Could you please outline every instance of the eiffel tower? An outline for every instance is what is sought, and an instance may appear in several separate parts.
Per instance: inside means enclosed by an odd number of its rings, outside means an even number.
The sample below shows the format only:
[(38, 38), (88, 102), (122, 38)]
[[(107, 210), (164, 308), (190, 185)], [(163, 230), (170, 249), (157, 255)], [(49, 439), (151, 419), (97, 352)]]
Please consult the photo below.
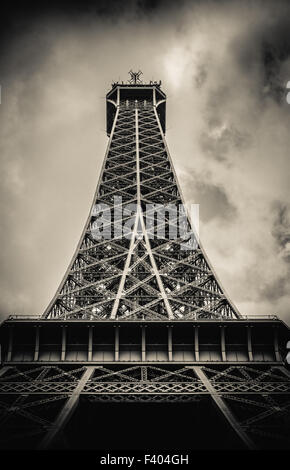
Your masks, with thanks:
[[(289, 331), (286, 325), (275, 316), (242, 316), (226, 295), (199, 241), (194, 224), (186, 210), (165, 139), (166, 97), (159, 82), (142, 83), (141, 72), (130, 72), (129, 82), (114, 83), (106, 96), (108, 145), (91, 210), (73, 258), (51, 303), (42, 316), (10, 316), (1, 324), (0, 415), (0, 442), (3, 449), (42, 449), (111, 446), (112, 428), (116, 430), (118, 442), (128, 449), (135, 433), (141, 437), (144, 422), (154, 415), (157, 419), (152, 425), (153, 436), (156, 423), (165, 420), (158, 438), (171, 435), (174, 443), (179, 435), (185, 436), (182, 423), (189, 419), (191, 440), (182, 442), (192, 449), (205, 448), (290, 448), (290, 374), (284, 362)], [(170, 413), (184, 413), (182, 420), (175, 429)], [(141, 448), (150, 446), (143, 434)], [(127, 420), (130, 433), (124, 437)]]

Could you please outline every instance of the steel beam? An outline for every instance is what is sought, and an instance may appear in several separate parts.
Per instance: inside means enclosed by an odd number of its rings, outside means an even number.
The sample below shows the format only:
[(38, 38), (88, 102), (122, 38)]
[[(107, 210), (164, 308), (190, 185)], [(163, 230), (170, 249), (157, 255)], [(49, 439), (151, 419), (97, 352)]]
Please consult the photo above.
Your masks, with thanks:
[(225, 361), (225, 363), (227, 359), (226, 354), (226, 349), (225, 332), (225, 326), (222, 326), (220, 327), (221, 331), (221, 349), (222, 361)]
[(195, 326), (194, 329), (194, 344), (195, 356), (195, 360), (197, 363), (200, 359), (199, 358), (199, 343), (198, 326)]
[(194, 366), (193, 369), (197, 376), (202, 382), (207, 389), (215, 403), (218, 407), (231, 426), (235, 431), (244, 443), (249, 449), (255, 449), (256, 447), (251, 439), (247, 435), (243, 429), (240, 425), (236, 420), (228, 407), (220, 394), (218, 394), (213, 386), (210, 381), (205, 374), (202, 369), (202, 367)]
[(95, 367), (89, 365), (85, 371), (78, 383), (72, 394), (65, 404), (53, 425), (41, 442), (38, 449), (48, 449), (57, 435), (65, 426), (71, 417), (75, 410), (78, 404), (80, 395), (84, 387), (90, 379), (94, 373)]
[(13, 335), (14, 329), (13, 331), (13, 326), (10, 326), (9, 329), (9, 341), (8, 345), (7, 360), (8, 362), (12, 360), (13, 341)]
[(141, 328), (141, 339), (142, 343), (141, 345), (142, 357), (142, 361), (146, 361), (146, 328), (147, 327), (143, 326)]
[(115, 326), (115, 361), (119, 361), (119, 352), (120, 348), (119, 343), (119, 325)]
[(278, 334), (278, 328), (276, 327), (274, 327), (274, 346), (275, 358), (277, 362), (279, 362), (281, 361), (281, 357), (279, 349)]
[(6, 371), (11, 367), (9, 366), (5, 366), (1, 368), (0, 369), (0, 377), (6, 373)]
[(168, 360), (171, 361), (173, 360), (173, 347), (172, 338), (173, 328), (172, 326), (168, 326)]
[(35, 328), (35, 344), (34, 357), (34, 361), (38, 361), (39, 359), (39, 352), (40, 334), (40, 326), (37, 325)]
[(65, 361), (66, 355), (66, 335), (67, 329), (65, 325), (63, 326), (62, 327), (62, 337), (61, 354), (61, 361)]
[(88, 361), (92, 361), (92, 357), (93, 341), (93, 326), (89, 326), (88, 329)]
[(252, 343), (251, 326), (248, 326), (247, 329), (247, 343), (248, 353), (249, 361), (253, 361)]

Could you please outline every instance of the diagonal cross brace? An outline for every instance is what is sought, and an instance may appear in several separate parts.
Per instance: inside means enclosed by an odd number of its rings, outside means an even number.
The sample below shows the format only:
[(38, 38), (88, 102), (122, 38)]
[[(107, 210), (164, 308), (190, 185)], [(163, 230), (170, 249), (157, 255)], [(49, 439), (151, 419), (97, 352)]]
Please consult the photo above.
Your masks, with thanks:
[(253, 450), (256, 448), (253, 442), (246, 433), (234, 417), (232, 413), (220, 394), (218, 394), (213, 386), (210, 381), (205, 374), (202, 369), (202, 367), (194, 366), (192, 368), (196, 374), (199, 379), (200, 379), (207, 389), (215, 403), (218, 407), (231, 426), (241, 439), (248, 448)]
[(59, 414), (56, 419), (53, 425), (44, 437), (39, 446), (39, 449), (42, 450), (47, 449), (51, 444), (55, 438), (58, 433), (62, 430), (74, 412), (78, 404), (80, 395), (84, 387), (90, 379), (94, 373), (95, 367), (89, 365), (85, 371), (78, 383), (72, 394), (67, 401)]

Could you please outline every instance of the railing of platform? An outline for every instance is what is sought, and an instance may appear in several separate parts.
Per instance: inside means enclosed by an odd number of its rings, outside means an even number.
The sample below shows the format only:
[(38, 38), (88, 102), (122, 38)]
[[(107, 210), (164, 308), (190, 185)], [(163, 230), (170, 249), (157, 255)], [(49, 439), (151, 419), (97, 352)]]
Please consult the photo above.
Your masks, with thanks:
[(277, 315), (263, 315), (255, 314), (252, 314), (248, 315), (244, 315), (243, 314), (242, 319), (250, 320), (255, 319), (268, 319), (277, 320), (279, 319)]
[(7, 319), (9, 320), (18, 319), (25, 319), (29, 320), (40, 319), (43, 317), (40, 315), (34, 315), (16, 314), (12, 314), (14, 315), (9, 315)]
[[(240, 318), (236, 319), (223, 317), (209, 318), (203, 318), (179, 319), (171, 320), (164, 318), (164, 320), (159, 320), (162, 321), (178, 322), (183, 321), (211, 321), (209, 320), (216, 321), (234, 321), (265, 320), (279, 320), (278, 315), (261, 315), (255, 314), (257, 315), (251, 314), (253, 315), (244, 315)], [(39, 315), (27, 315), (16, 314), (8, 316), (7, 320), (48, 320)], [(76, 318), (57, 318), (52, 320), (66, 321), (70, 321), (72, 320), (77, 321), (81, 321), (83, 320), (88, 321), (92, 320), (93, 321), (103, 321), (102, 319), (98, 320), (94, 318), (88, 319), (90, 318), (84, 319), (84, 318), (80, 320)], [(137, 322), (143, 322), (147, 320), (145, 319), (133, 320)], [(131, 320), (129, 319), (123, 319), (121, 320), (116, 320), (124, 322)]]

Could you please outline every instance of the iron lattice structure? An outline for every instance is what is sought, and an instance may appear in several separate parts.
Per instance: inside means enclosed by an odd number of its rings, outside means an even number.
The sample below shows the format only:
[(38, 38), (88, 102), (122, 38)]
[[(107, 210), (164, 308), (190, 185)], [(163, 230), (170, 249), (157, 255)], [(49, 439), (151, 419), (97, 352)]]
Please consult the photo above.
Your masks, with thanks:
[[(66, 427), (80, 402), (90, 403), (91, 408), (98, 403), (179, 403), (198, 404), (210, 399), (224, 419), (229, 424), (244, 447), (288, 448), (290, 440), (290, 375), (282, 362), (289, 333), (287, 327), (275, 317), (243, 318), (225, 294), (206, 256), (184, 207), (180, 190), (164, 137), (166, 97), (157, 82), (142, 84), (139, 73), (132, 73), (130, 84), (115, 83), (107, 96), (107, 130), (109, 142), (92, 208), (76, 251), (58, 290), (42, 317), (9, 317), (0, 327), (2, 367), (0, 371), (0, 441), (3, 448), (28, 448), (67, 447)], [(99, 236), (101, 208), (103, 236)], [(178, 207), (172, 217), (171, 207)]]
[(97, 366), (47, 366), (21, 367), (16, 366), (4, 369), (1, 379), (1, 394), (5, 394), (5, 401), (1, 400), (1, 443), (4, 448), (9, 448), (11, 444), (11, 430), (13, 437), (13, 443), (23, 448), (46, 448), (55, 441), (66, 447), (64, 428), (80, 398), (90, 401), (92, 408), (96, 402), (109, 403), (138, 402), (200, 403), (210, 396), (223, 413), (225, 418), (234, 428), (243, 443), (249, 448), (288, 448), (290, 432), (289, 419), (290, 395), (290, 383), (288, 371), (284, 367), (278, 366), (266, 367), (262, 365), (258, 367), (233, 365), (220, 367), (203, 366), (166, 367), (144, 365), (140, 366), (107, 367)]
[[(142, 319), (151, 320), (158, 319), (239, 318), (239, 314), (225, 295), (211, 267), (201, 246), (196, 243), (196, 238), (188, 220), (184, 221), (188, 235), (187, 243), (183, 238), (169, 239), (169, 228), (175, 225), (178, 236), (178, 217), (174, 222), (167, 213), (163, 225), (157, 227), (164, 232), (163, 238), (157, 238), (154, 223), (154, 215), (163, 215), (165, 206), (183, 207), (183, 203), (160, 123), (156, 108), (153, 103), (143, 100), (121, 100), (117, 109), (106, 155), (93, 207), (105, 204), (108, 208), (104, 215), (107, 224), (103, 229), (116, 236), (109, 240), (95, 240), (94, 229), (97, 216), (92, 210), (73, 261), (52, 303), (45, 314), (45, 318), (86, 319)], [(137, 205), (137, 213), (133, 217), (133, 235), (131, 239), (119, 235), (124, 229), (125, 224), (132, 220), (130, 205)], [(121, 217), (113, 220), (112, 213), (117, 210)], [(143, 210), (147, 207), (146, 222)]]

